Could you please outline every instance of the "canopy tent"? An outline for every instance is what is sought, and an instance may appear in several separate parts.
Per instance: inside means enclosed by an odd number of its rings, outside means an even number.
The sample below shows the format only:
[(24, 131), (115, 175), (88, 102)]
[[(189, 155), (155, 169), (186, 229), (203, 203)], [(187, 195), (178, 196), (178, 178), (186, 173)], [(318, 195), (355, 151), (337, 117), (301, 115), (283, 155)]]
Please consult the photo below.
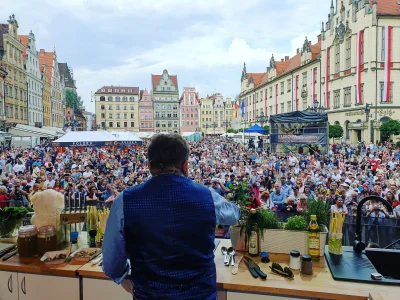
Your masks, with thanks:
[(9, 129), (9, 133), (18, 136), (22, 136), (27, 137), (25, 136), (37, 137), (53, 139), (56, 138), (61, 135), (56, 132), (56, 131), (48, 129), (42, 128), (26, 125), (21, 124), (17, 124), (16, 126)]
[(270, 118), (270, 122), (271, 124), (280, 123), (307, 123), (326, 122), (328, 121), (328, 117), (326, 113), (309, 112), (305, 111), (297, 111), (293, 112), (284, 113), (276, 115), (271, 115)]
[(200, 132), (186, 132), (182, 133), (182, 138), (183, 136), (186, 140), (191, 141), (201, 141), (202, 137), (202, 133)]
[(257, 133), (268, 134), (268, 130), (263, 128), (256, 124), (250, 128), (244, 130), (246, 131), (243, 132), (248, 133)]
[(142, 140), (130, 132), (120, 132), (114, 131), (109, 133), (116, 138), (116, 141), (118, 141), (118, 145), (121, 146), (127, 145), (125, 146), (132, 145), (142, 145)]
[(52, 142), (52, 145), (58, 147), (77, 147), (81, 146), (85, 147), (108, 146), (114, 146), (118, 144), (115, 137), (109, 133), (104, 132), (100, 131), (70, 131), (60, 138)]
[(138, 132), (134, 134), (139, 138), (150, 138), (153, 134), (154, 136), (154, 132)]

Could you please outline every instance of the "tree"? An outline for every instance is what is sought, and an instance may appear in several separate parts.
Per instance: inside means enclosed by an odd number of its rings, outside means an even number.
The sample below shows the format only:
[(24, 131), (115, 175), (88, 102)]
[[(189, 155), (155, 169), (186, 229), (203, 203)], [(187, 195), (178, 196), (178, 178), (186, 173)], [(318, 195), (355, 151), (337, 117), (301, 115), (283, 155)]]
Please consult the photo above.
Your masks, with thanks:
[(396, 135), (400, 134), (400, 122), (397, 120), (390, 120), (390, 121), (383, 123), (380, 127), (381, 136), (388, 137), (391, 135)]
[(83, 100), (82, 102), (81, 97), (78, 96), (77, 93), (70, 89), (66, 89), (65, 92), (66, 103), (66, 107), (74, 108), (77, 109), (81, 109), (83, 105)]
[(270, 132), (270, 128), (268, 125), (261, 127), (265, 129), (268, 130), (268, 134)]
[(329, 138), (333, 138), (333, 139), (337, 138), (341, 138), (343, 135), (343, 128), (339, 125), (329, 125)]

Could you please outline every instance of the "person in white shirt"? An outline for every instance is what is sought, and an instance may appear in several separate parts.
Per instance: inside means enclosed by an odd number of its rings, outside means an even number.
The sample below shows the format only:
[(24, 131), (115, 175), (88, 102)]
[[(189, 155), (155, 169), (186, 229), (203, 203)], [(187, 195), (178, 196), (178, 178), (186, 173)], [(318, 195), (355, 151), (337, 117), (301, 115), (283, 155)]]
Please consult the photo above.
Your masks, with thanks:
[(346, 206), (343, 205), (343, 199), (340, 197), (338, 197), (335, 205), (331, 205), (331, 212), (335, 212), (336, 213), (340, 212), (346, 215), (348, 214), (348, 210)]
[(13, 168), (13, 172), (14, 170), (15, 174), (18, 174), (20, 172), (25, 173), (25, 169), (26, 169), (21, 160), (19, 158), (17, 163)]
[(47, 177), (47, 179), (44, 184), (44, 188), (47, 189), (52, 189), (54, 187), (55, 183), (54, 177), (53, 173), (49, 173)]
[(85, 172), (83, 172), (83, 177), (86, 181), (87, 180), (92, 176), (93, 176), (93, 174), (90, 170), (90, 168), (91, 167), (87, 166)]

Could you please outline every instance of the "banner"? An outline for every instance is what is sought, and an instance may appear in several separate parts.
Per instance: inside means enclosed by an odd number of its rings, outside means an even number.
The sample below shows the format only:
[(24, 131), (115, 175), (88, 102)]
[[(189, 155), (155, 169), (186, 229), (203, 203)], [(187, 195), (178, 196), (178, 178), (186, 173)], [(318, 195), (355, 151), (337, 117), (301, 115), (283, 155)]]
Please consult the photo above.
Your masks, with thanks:
[(270, 134), (270, 143), (273, 144), (316, 144), (325, 145), (327, 140), (327, 134), (323, 134), (319, 133), (321, 134), (292, 134), (294, 135), (286, 134)]
[(385, 51), (384, 72), (384, 84), (382, 101), (385, 102), (389, 102), (390, 100), (390, 96), (391, 74), (391, 59), (392, 53), (391, 55), (392, 49), (392, 33), (393, 27), (391, 26), (385, 26), (383, 30), (384, 30), (385, 44)]
[(362, 100), (361, 85), (361, 74), (362, 58), (361, 60), (362, 53), (363, 35), (364, 31), (362, 30), (358, 32), (357, 39), (357, 63), (356, 68), (357, 76), (356, 89), (357, 103), (362, 103), (363, 99)]

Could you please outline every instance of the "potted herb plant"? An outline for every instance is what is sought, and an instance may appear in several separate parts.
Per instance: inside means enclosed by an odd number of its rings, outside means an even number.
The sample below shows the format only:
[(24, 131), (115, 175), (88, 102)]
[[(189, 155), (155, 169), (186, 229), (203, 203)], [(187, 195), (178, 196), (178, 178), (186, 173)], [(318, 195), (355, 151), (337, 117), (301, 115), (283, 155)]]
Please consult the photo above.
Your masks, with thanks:
[(13, 237), (13, 232), (14, 234), (15, 229), (19, 228), (24, 218), (27, 214), (29, 212), (33, 211), (32, 209), (28, 209), (24, 207), (5, 207), (4, 209), (0, 209), (0, 238), (8, 238)]
[(308, 253), (308, 234), (307, 230), (311, 215), (316, 215), (320, 230), (320, 255), (324, 256), (324, 248), (326, 244), (328, 232), (326, 226), (330, 210), (329, 204), (310, 198), (308, 201), (308, 209), (304, 214), (304, 216), (295, 216), (288, 218), (287, 223), (283, 225), (283, 229), (277, 230), (271, 229), (265, 230), (262, 238), (260, 244), (261, 251), (264, 251), (274, 253), (282, 253), (289, 254), (291, 250), (295, 249), (303, 253)]
[(250, 209), (246, 207), (250, 203), (248, 199), (249, 196), (247, 184), (230, 185), (231, 192), (228, 196), (228, 199), (232, 202), (240, 206), (241, 212), (241, 217), (238, 224), (230, 228), (230, 233), (233, 247), (238, 251), (246, 251), (248, 242), (252, 229), (256, 228), (259, 232), (262, 238), (265, 229), (272, 229), (281, 228), (281, 224), (276, 214), (271, 211), (268, 211), (262, 208), (253, 209), (250, 214)]

